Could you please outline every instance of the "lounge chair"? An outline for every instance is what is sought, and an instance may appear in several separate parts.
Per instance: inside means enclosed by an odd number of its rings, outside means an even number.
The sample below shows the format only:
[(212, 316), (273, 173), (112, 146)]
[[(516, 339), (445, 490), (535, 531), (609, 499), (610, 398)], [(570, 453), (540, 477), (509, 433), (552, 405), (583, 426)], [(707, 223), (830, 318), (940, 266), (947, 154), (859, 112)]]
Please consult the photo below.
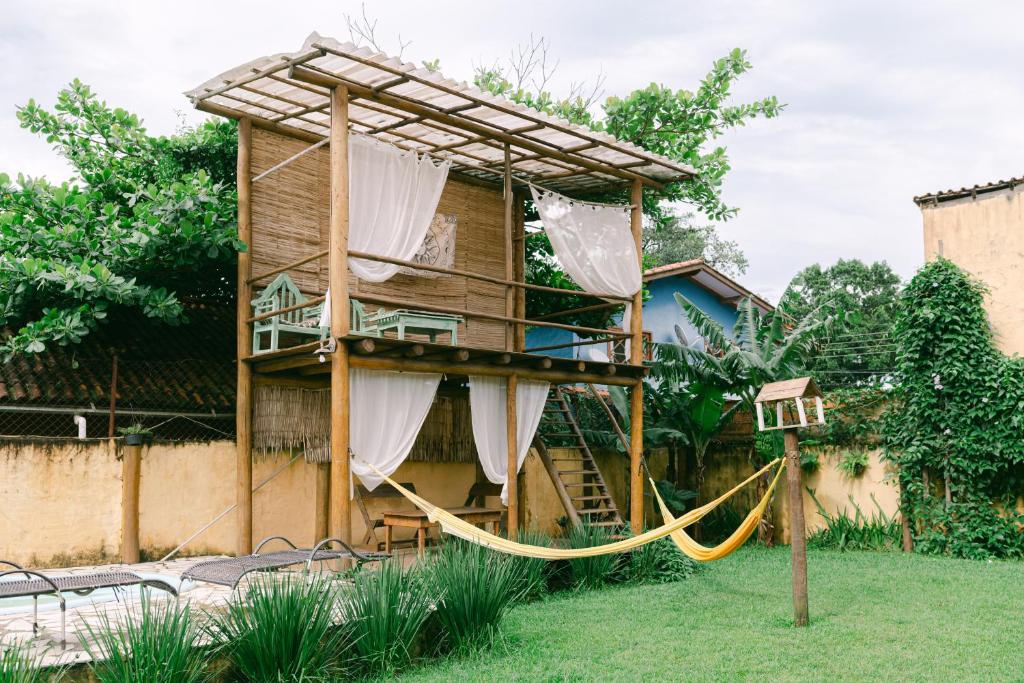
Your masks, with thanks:
[[(181, 580), (194, 580), (226, 586), (234, 590), (245, 576), (255, 571), (271, 571), (300, 564), (305, 564), (304, 572), (309, 573), (313, 562), (320, 562), (334, 560), (354, 560), (359, 567), (368, 562), (379, 561), (391, 558), (388, 554), (376, 552), (358, 552), (339, 539), (329, 538), (322, 540), (310, 549), (299, 548), (286, 538), (279, 536), (272, 536), (260, 541), (252, 554), (238, 557), (207, 560), (191, 566), (181, 576)], [(280, 551), (260, 553), (264, 546), (271, 541), (282, 541), (291, 549)], [(339, 545), (342, 549), (329, 549), (329, 545)]]
[[(51, 576), (34, 570), (26, 569), (12, 562), (0, 559), (0, 564), (13, 568), (0, 573), (0, 598), (33, 597), (33, 634), (38, 634), (38, 596), (54, 594), (59, 601), (61, 612), (61, 641), (62, 647), (66, 645), (66, 603), (63, 592), (72, 592), (80, 596), (89, 594), (98, 589), (136, 586), (159, 588), (177, 597), (178, 593), (176, 588), (164, 581), (150, 579), (146, 579), (132, 572), (124, 570)], [(21, 575), (26, 578), (15, 580), (2, 580), (11, 575)]]

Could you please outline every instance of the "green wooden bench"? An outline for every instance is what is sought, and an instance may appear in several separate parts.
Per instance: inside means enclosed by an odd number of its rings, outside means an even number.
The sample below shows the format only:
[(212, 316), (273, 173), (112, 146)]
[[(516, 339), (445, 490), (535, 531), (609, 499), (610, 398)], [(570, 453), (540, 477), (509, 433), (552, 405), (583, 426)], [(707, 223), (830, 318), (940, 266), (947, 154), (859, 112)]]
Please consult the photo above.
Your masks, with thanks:
[[(253, 355), (279, 350), (280, 346), (280, 336), (282, 332), (314, 337), (323, 342), (329, 337), (329, 328), (319, 326), (322, 310), (322, 304), (313, 304), (254, 322), (253, 329)], [(281, 274), (274, 279), (252, 302), (255, 317), (263, 314), (304, 303), (307, 299), (287, 274)], [(368, 317), (361, 302), (353, 299), (350, 301), (351, 317), (351, 333), (372, 336), (381, 336), (371, 327), (364, 324)], [(269, 346), (263, 349), (263, 338), (269, 336)]]
[[(279, 350), (281, 332), (314, 337), (323, 342), (329, 337), (329, 329), (319, 327), (323, 304), (301, 306), (307, 299), (287, 274), (280, 274), (251, 302), (255, 317), (281, 309), (298, 306), (292, 310), (253, 322), (253, 355)], [(449, 333), (451, 345), (457, 345), (457, 327), (463, 320), (462, 316), (432, 313), (404, 309), (392, 311), (383, 308), (369, 315), (362, 303), (355, 299), (350, 299), (350, 330), (352, 334), (380, 337), (386, 330), (395, 330), (399, 339), (404, 339), (407, 333), (427, 335), (434, 343), (438, 334)], [(269, 346), (263, 349), (263, 338), (269, 336)]]

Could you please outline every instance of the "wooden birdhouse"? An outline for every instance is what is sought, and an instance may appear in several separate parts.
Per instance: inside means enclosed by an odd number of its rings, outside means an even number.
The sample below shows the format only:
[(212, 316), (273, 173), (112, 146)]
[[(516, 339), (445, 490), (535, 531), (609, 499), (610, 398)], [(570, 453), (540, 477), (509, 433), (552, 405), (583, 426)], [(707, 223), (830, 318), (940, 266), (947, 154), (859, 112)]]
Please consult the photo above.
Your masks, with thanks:
[[(822, 394), (811, 376), (795, 379), (765, 384), (755, 399), (755, 407), (759, 431), (791, 429), (825, 424)], [(775, 424), (765, 427), (764, 412), (766, 404), (769, 409), (774, 408), (776, 417)], [(807, 413), (807, 402), (813, 398), (816, 420), (809, 423)]]

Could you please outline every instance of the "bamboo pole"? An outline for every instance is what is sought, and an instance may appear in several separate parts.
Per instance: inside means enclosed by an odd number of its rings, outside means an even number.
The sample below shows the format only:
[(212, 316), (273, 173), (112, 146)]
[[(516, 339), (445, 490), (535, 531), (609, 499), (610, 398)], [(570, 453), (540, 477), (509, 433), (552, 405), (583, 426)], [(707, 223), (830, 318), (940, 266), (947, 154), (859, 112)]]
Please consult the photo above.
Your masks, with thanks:
[(794, 429), (784, 430), (784, 438), (788, 491), (788, 499), (791, 552), (792, 588), (794, 610), (794, 622), (796, 626), (806, 626), (808, 622), (808, 602), (806, 538), (803, 504), (803, 490), (800, 461), (798, 435)]
[(507, 378), (506, 405), (507, 451), (507, 492), (508, 502), (507, 506), (508, 516), (507, 527), (509, 540), (516, 540), (518, 535), (519, 505), (518, 501), (517, 422), (517, 393), (518, 379), (517, 375), (513, 374)]
[[(513, 248), (514, 268), (513, 279), (517, 282), (525, 282), (525, 210), (524, 197), (517, 192), (514, 203), (514, 221)], [(522, 319), (526, 318), (525, 289), (521, 287), (516, 287), (514, 295), (513, 317)], [(525, 348), (525, 326), (516, 322), (513, 349), (518, 352), (523, 352)]]
[(351, 542), (351, 509), (349, 443), (349, 346), (341, 341), (349, 333), (348, 254), (349, 207), (348, 122), (348, 92), (344, 86), (331, 89), (330, 172), (329, 283), (331, 294), (331, 337), (339, 341), (336, 351), (331, 356), (331, 399), (330, 536)]
[(140, 562), (139, 547), (139, 497), (141, 462), (141, 445), (126, 445), (123, 450), (122, 467), (122, 530), (121, 561), (125, 564), (134, 564)]
[(544, 321), (516, 318), (503, 315), (479, 312), (466, 309), (430, 304), (392, 297), (366, 294), (359, 294), (359, 300), (364, 303), (373, 303), (401, 308), (406, 307), (412, 307), (422, 311), (452, 314), (470, 318), (477, 318), (508, 323), (509, 322), (542, 327), (547, 327), (567, 330), (583, 334), (606, 335), (615, 335), (609, 330)]
[(330, 530), (329, 526), (330, 514), (330, 480), (331, 470), (330, 463), (315, 463), (316, 472), (314, 500), (314, 542), (318, 542), (328, 537)]
[[(643, 532), (644, 520), (644, 479), (642, 470), (643, 450), (643, 382), (638, 382), (630, 392), (630, 523), (632, 532), (636, 534)], [(630, 364), (642, 366), (643, 352), (642, 287), (633, 298), (630, 314)], [(631, 199), (632, 206), (630, 216), (631, 231), (642, 271), (642, 249), (641, 242), (642, 220), (642, 184), (638, 181), (633, 181)]]
[(251, 288), (248, 281), (251, 273), (252, 234), (251, 179), (252, 121), (248, 117), (239, 120), (236, 180), (237, 186), (238, 216), (237, 220), (239, 239), (247, 245), (246, 251), (239, 252), (237, 262), (237, 305), (236, 346), (237, 374), (236, 403), (236, 497), (237, 512), (236, 535), (236, 553), (243, 556), (252, 552), (252, 399), (253, 393), (252, 368), (246, 360), (251, 350), (251, 328), (248, 322), (251, 300)]
[(329, 250), (323, 250), (306, 256), (255, 276), (248, 278), (248, 282), (251, 284), (260, 280), (297, 268), (310, 262), (321, 258), (329, 254)]
[[(504, 205), (503, 222), (505, 279), (511, 282), (515, 280), (515, 275), (513, 247), (513, 206), (514, 198), (512, 186), (511, 165), (511, 148), (507, 142), (503, 147), (504, 156), (503, 177), (503, 199)], [(505, 315), (509, 318), (515, 317), (515, 289), (509, 285), (505, 286)], [(505, 348), (508, 352), (514, 349), (516, 328), (516, 323), (505, 323)]]
[(350, 257), (403, 266), (415, 269), (467, 278), (498, 285), (555, 294), (607, 299), (624, 302), (631, 302), (632, 298), (609, 293), (566, 289), (537, 285), (511, 279), (504, 279), (464, 270), (444, 267), (353, 250), (349, 250)]

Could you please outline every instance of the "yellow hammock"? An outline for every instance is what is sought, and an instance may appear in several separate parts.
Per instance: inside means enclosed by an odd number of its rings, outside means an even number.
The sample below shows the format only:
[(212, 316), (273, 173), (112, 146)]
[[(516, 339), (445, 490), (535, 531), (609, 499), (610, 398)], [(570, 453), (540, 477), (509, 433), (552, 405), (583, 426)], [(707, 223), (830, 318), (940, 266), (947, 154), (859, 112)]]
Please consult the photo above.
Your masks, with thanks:
[[(742, 546), (749, 538), (757, 527), (767, 505), (783, 471), (785, 462), (779, 468), (767, 491), (756, 507), (751, 510), (741, 524), (727, 539), (717, 546), (711, 547), (704, 546), (693, 539), (681, 528), (669, 534), (672, 540), (682, 553), (696, 560), (706, 562), (724, 558)], [(676, 521), (659, 494), (652, 478), (651, 482), (663, 519), (669, 524)]]
[[(718, 498), (685, 514), (679, 518), (641, 534), (611, 543), (592, 547), (573, 549), (554, 548), (518, 543), (484, 531), (418, 496), (385, 475), (368, 462), (369, 467), (426, 514), (431, 522), (439, 524), (443, 532), (506, 554), (550, 560), (566, 560), (624, 552), (665, 537), (697, 521), (749, 483), (781, 461), (781, 457), (772, 462)], [(774, 487), (774, 483), (758, 506), (763, 509)]]

